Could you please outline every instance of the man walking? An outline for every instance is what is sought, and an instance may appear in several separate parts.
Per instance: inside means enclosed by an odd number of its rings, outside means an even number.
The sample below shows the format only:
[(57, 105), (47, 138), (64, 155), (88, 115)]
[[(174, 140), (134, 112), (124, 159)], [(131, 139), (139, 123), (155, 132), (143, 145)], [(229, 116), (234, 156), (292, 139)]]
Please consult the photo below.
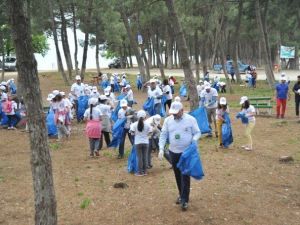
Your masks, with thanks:
[(287, 99), (289, 100), (290, 98), (289, 87), (287, 83), (286, 84), (287, 79), (285, 75), (283, 74), (280, 79), (281, 81), (281, 83), (277, 84), (276, 87), (275, 92), (277, 115), (277, 119), (282, 118), (284, 118), (285, 114)]
[(161, 89), (157, 86), (156, 81), (155, 79), (150, 79), (149, 84), (150, 82), (150, 86), (148, 88), (148, 98), (154, 98), (154, 106), (155, 114), (160, 114), (162, 105), (161, 98), (162, 100), (163, 93)]
[[(75, 80), (76, 78), (76, 82), (73, 85), (72, 83), (71, 90), (71, 94), (72, 94), (74, 98), (75, 108), (76, 115), (77, 115), (78, 105), (78, 98), (83, 95), (84, 95), (84, 87), (85, 87), (83, 83), (82, 84), (80, 75), (76, 75)], [(78, 121), (76, 122), (80, 122), (78, 117), (77, 119)]]
[(295, 93), (295, 102), (296, 116), (299, 117), (299, 122), (300, 120), (299, 114), (300, 100), (300, 75), (297, 77), (298, 79), (293, 88), (293, 92)]
[(183, 107), (182, 103), (175, 101), (171, 105), (169, 112), (170, 116), (165, 119), (161, 133), (159, 141), (159, 159), (161, 160), (164, 155), (164, 148), (168, 138), (169, 142), (169, 152), (172, 165), (175, 176), (177, 187), (179, 192), (179, 196), (175, 204), (181, 204), (182, 210), (187, 210), (188, 206), (190, 189), (190, 176), (184, 175), (181, 172), (177, 167), (177, 163), (178, 163), (182, 154), (187, 147), (193, 142), (197, 142), (201, 135), (197, 122), (195, 118), (183, 112)]

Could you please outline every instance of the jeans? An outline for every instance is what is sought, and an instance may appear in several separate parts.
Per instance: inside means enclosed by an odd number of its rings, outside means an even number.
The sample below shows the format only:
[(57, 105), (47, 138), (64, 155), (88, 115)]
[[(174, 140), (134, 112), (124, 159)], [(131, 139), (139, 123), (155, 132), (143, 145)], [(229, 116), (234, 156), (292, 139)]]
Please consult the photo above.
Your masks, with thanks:
[(103, 146), (103, 135), (107, 146), (108, 147), (111, 141), (110, 138), (109, 132), (103, 131), (101, 133), (100, 143), (99, 144), (98, 150), (101, 150)]
[(130, 133), (128, 128), (125, 128), (123, 132), (122, 138), (119, 146), (119, 156), (123, 157), (124, 155), (124, 148), (126, 136), (127, 134), (129, 139), (131, 144), (133, 145), (132, 135)]
[(189, 202), (190, 184), (190, 177), (186, 175), (183, 175), (179, 169), (177, 167), (177, 163), (179, 162), (180, 156), (183, 154), (181, 153), (174, 153), (170, 151), (169, 152), (169, 153), (171, 160), (174, 173), (179, 194), (182, 203), (187, 203)]
[(172, 99), (170, 99), (166, 101), (164, 105), (164, 108), (166, 112), (166, 106), (168, 105), (169, 110), (170, 109), (172, 101)]
[(110, 84), (111, 88), (111, 91), (112, 93), (115, 92), (114, 85), (115, 84)]
[(300, 100), (300, 95), (297, 96), (296, 94), (295, 98), (295, 102), (296, 112), (296, 116), (299, 116), (299, 112)]
[(77, 116), (78, 114), (78, 100), (74, 100), (75, 108), (76, 116), (78, 124), (80, 122), (80, 118), (79, 120)]
[(15, 115), (7, 115), (8, 121), (8, 127), (14, 127), (14, 125), (16, 125), (19, 121), (18, 117), (16, 116), (18, 115), (13, 114)]
[(97, 151), (98, 151), (100, 140), (99, 138), (89, 138), (90, 152), (93, 153)]
[(281, 118), (284, 118), (286, 108), (286, 104), (287, 100), (285, 99), (278, 99), (278, 97), (276, 101), (277, 117), (281, 116)]
[(156, 103), (154, 106), (154, 108), (155, 114), (159, 114), (160, 115), (162, 104), (160, 103)]
[(129, 101), (128, 99), (128, 106), (131, 107), (132, 107), (132, 106), (134, 102), (133, 101)]
[(138, 173), (140, 173), (142, 174), (147, 172), (147, 154), (149, 147), (148, 149), (148, 144), (137, 144), (136, 147), (138, 159)]

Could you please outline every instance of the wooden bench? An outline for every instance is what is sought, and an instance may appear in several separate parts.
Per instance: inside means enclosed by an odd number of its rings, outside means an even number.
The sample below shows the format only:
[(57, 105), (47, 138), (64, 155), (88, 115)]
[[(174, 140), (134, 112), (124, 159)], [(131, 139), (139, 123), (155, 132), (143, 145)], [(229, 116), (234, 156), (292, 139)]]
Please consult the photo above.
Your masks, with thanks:
[(273, 98), (269, 97), (250, 97), (249, 100), (251, 104), (252, 105), (254, 106), (256, 110), (256, 114), (259, 115), (260, 111), (260, 109), (267, 109), (269, 115), (271, 115), (273, 106), (271, 104), (271, 99)]

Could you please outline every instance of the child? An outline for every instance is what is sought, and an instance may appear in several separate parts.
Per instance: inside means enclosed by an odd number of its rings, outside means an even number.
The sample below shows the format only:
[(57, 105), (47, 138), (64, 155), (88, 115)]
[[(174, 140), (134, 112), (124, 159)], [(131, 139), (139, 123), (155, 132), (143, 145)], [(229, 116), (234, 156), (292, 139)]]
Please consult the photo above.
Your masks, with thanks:
[(124, 148), (126, 136), (127, 134), (130, 141), (132, 145), (133, 143), (133, 142), (131, 134), (129, 131), (130, 127), (131, 121), (132, 116), (128, 114), (131, 109), (132, 108), (128, 107), (127, 101), (124, 99), (123, 98), (120, 102), (120, 106), (121, 108), (118, 112), (118, 119), (122, 119), (126, 118), (127, 120), (126, 124), (125, 125), (121, 141), (119, 147), (119, 152), (118, 159), (120, 159), (124, 157)]
[(228, 113), (227, 101), (225, 97), (221, 97), (216, 110), (216, 119), (217, 127), (218, 137), (219, 147), (221, 148), (225, 147), (224, 146), (222, 142), (222, 125), (224, 122), (224, 114), (227, 113)]
[(3, 111), (6, 115), (8, 119), (8, 130), (14, 130), (16, 129), (15, 126), (17, 124), (18, 120), (18, 118), (16, 114), (17, 107), (17, 103), (15, 101), (11, 100), (11, 97), (6, 95), (7, 96), (1, 96), (3, 97), (2, 100), (3, 100), (2, 105), (2, 109)]
[(255, 109), (253, 105), (250, 105), (250, 103), (247, 96), (243, 96), (240, 101), (240, 105), (242, 105), (242, 109), (241, 113), (245, 115), (248, 119), (248, 123), (246, 125), (245, 136), (246, 136), (248, 140), (248, 144), (241, 147), (244, 149), (248, 151), (249, 151), (253, 150), (253, 146), (251, 134), (255, 126)]
[(66, 123), (66, 117), (67, 113), (68, 113), (66, 109), (65, 102), (60, 94), (57, 94), (55, 98), (56, 109), (55, 112), (55, 123), (57, 128), (58, 136), (58, 141), (61, 141), (63, 137), (69, 137), (70, 133), (67, 128)]
[(151, 132), (151, 126), (147, 123), (145, 123), (146, 113), (143, 109), (137, 112), (138, 121), (130, 125), (130, 131), (134, 137), (134, 143), (137, 151), (138, 161), (138, 172), (134, 175), (139, 176), (143, 176), (147, 175), (147, 154), (149, 146), (149, 140), (148, 136)]
[(128, 102), (128, 106), (131, 107), (133, 106), (134, 101), (133, 92), (130, 85), (128, 83), (125, 88), (125, 96), (126, 94), (125, 98), (126, 98)]
[(87, 137), (89, 138), (90, 150), (90, 156), (94, 158), (94, 155), (99, 156), (99, 152), (98, 151), (100, 142), (101, 132), (101, 122), (100, 124), (101, 118), (101, 111), (95, 107), (97, 106), (98, 100), (97, 98), (90, 98), (88, 104), (89, 104), (89, 108), (85, 110), (84, 116), (84, 120), (87, 121), (86, 128), (85, 132), (86, 132)]

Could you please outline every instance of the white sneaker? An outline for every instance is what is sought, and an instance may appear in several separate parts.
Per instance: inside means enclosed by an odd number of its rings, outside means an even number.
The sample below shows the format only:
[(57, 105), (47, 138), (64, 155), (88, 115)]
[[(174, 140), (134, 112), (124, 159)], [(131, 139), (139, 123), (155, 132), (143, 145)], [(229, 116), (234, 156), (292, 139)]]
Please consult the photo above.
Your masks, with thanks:
[(248, 151), (252, 151), (252, 148), (248, 147), (245, 147), (245, 150)]

